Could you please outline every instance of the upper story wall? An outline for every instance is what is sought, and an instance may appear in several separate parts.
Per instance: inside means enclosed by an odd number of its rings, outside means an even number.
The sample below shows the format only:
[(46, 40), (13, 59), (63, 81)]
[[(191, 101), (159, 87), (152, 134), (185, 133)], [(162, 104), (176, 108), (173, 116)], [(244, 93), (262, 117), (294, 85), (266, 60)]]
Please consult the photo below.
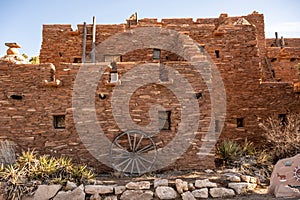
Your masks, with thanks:
[[(230, 17), (226, 14), (221, 14), (219, 18), (201, 18), (194, 20), (191, 18), (169, 19), (163, 19), (159, 21), (156, 19), (141, 19), (136, 23), (127, 20), (128, 24), (102, 25), (96, 25), (96, 46), (111, 36), (138, 27), (149, 27), (153, 26), (158, 27), (176, 30), (180, 33), (189, 35), (193, 39), (201, 45), (205, 46), (206, 50), (215, 61), (216, 51), (219, 51), (218, 61), (227, 62), (240, 56), (239, 51), (241, 50), (241, 46), (249, 40), (253, 42), (249, 47), (255, 51), (259, 48), (264, 49), (265, 45), (264, 30), (264, 23), (263, 14), (253, 13), (246, 16)], [(83, 25), (79, 23), (77, 31), (73, 31), (70, 25), (43, 25), (43, 36), (42, 47), (40, 53), (40, 61), (43, 63), (49, 62), (53, 63), (57, 66), (61, 62), (73, 63), (82, 61)], [(131, 61), (152, 60), (151, 53), (146, 51), (139, 51), (127, 55), (123, 55), (122, 61)], [(92, 51), (92, 26), (90, 23), (87, 27), (86, 56)], [(161, 58), (167, 61), (174, 60), (183, 60), (167, 53)], [(247, 31), (250, 31), (256, 42), (246, 34)], [(236, 34), (232, 36), (233, 40), (228, 41), (229, 34)], [(259, 56), (264, 53), (264, 50), (259, 50)], [(233, 31), (239, 29), (242, 31)], [(231, 49), (235, 49), (234, 53)]]

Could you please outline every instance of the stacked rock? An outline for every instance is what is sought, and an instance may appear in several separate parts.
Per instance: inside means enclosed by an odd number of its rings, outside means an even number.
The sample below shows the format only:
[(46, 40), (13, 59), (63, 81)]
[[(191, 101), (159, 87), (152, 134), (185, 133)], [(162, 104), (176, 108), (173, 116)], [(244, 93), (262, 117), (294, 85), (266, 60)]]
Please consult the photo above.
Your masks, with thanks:
[(6, 53), (8, 54), (0, 58), (0, 61), (4, 61), (16, 64), (25, 64), (29, 63), (24, 56), (19, 54), (18, 48), (21, 48), (21, 45), (15, 42), (8, 42), (10, 43), (5, 43), (6, 46), (9, 47)]

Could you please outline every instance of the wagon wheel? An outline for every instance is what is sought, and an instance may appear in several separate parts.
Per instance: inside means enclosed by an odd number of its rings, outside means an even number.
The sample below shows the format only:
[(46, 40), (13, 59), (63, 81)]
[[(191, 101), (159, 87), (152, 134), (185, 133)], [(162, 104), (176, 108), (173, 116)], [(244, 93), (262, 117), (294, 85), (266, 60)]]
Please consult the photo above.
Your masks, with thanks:
[(117, 136), (113, 141), (110, 148), (110, 156), (112, 167), (116, 170), (120, 172), (132, 175), (140, 175), (144, 173), (149, 172), (153, 166), (156, 160), (157, 153), (156, 146), (154, 142), (145, 132), (138, 130), (129, 130)]

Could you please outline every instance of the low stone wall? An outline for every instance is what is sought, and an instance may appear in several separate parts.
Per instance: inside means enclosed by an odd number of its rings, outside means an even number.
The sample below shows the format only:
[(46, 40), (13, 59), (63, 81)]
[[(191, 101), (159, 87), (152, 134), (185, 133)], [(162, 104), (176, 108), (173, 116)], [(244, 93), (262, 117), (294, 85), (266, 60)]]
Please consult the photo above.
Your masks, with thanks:
[(64, 200), (68, 199), (77, 200), (83, 200), (87, 199), (92, 200), (135, 200), (166, 199), (177, 199), (190, 200), (199, 199), (216, 198), (229, 197), (229, 198), (246, 193), (255, 189), (259, 181), (254, 177), (229, 173), (222, 175), (221, 180), (197, 179), (188, 181), (180, 179), (173, 180), (163, 179), (155, 179), (150, 181), (146, 180), (134, 182), (129, 182), (120, 185), (116, 184), (105, 184), (101, 181), (95, 181), (89, 185), (81, 185), (79, 186), (72, 182), (67, 182), (66, 186), (56, 185), (39, 185), (33, 196), (24, 197), (27, 199), (37, 199), (41, 200), (43, 199)]

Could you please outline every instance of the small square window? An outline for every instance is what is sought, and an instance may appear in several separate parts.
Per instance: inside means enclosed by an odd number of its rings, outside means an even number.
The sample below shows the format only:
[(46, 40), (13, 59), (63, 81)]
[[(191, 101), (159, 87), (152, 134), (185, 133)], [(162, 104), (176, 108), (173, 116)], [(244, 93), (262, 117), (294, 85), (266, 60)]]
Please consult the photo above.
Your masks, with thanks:
[(237, 128), (243, 128), (244, 126), (244, 118), (237, 118)]
[(55, 129), (64, 129), (65, 127), (65, 115), (56, 115), (54, 116), (53, 117), (53, 124)]
[(110, 83), (114, 83), (118, 82), (118, 73), (116, 72), (111, 72), (110, 75)]
[(159, 122), (158, 120), (160, 130), (170, 130), (171, 120), (171, 111), (158, 111), (158, 118)]
[(161, 50), (159, 49), (153, 49), (153, 59), (155, 60), (159, 60), (161, 55)]
[(82, 63), (81, 58), (76, 57), (75, 59), (74, 57), (74, 62), (72, 63), (81, 63), (81, 61)]

